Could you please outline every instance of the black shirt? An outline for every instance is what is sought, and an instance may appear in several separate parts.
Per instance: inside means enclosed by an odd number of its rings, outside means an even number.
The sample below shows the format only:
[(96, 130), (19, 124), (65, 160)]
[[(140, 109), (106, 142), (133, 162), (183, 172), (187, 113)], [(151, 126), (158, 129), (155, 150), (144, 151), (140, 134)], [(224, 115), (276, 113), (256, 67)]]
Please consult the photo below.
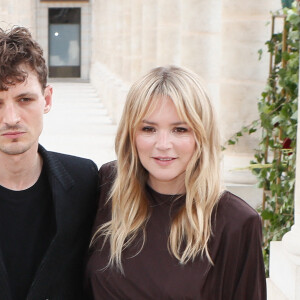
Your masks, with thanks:
[(51, 193), (45, 168), (44, 167), (37, 182), (31, 187), (25, 190), (19, 191), (14, 191), (0, 186), (0, 247), (7, 273), (13, 300), (24, 300), (32, 283), (34, 276), (51, 241), (56, 230), (55, 223), (54, 210)]

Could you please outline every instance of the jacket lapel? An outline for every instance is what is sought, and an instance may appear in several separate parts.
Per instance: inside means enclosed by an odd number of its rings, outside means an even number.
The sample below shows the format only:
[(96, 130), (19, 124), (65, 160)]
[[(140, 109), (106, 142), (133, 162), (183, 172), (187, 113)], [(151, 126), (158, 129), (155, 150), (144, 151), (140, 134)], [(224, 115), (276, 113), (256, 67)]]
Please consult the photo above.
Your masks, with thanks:
[(72, 238), (67, 235), (68, 229), (68, 225), (72, 226), (67, 221), (68, 217), (65, 213), (72, 211), (71, 206), (72, 202), (70, 190), (71, 190), (75, 183), (73, 179), (61, 163), (54, 155), (48, 152), (41, 146), (39, 146), (39, 151), (43, 158), (43, 161), (47, 169), (47, 173), (50, 185), (55, 210), (56, 226), (56, 233), (38, 269), (34, 280), (28, 294), (28, 299), (42, 299), (48, 296), (41, 293), (43, 292), (38, 288), (42, 286), (44, 287), (48, 285), (49, 281), (57, 276), (61, 266), (61, 263), (68, 254), (65, 248), (68, 246), (68, 238)]

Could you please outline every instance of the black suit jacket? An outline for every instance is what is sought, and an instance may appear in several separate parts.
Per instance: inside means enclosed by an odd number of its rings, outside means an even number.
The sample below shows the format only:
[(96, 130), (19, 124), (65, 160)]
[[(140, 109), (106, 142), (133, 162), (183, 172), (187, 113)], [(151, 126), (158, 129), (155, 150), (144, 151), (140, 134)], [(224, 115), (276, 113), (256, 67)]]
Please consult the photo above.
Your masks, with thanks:
[[(27, 300), (80, 300), (84, 299), (82, 286), (83, 264), (83, 259), (89, 243), (91, 228), (97, 208), (98, 171), (95, 163), (90, 160), (48, 151), (39, 145), (39, 152), (42, 156), (44, 165), (46, 168), (52, 194), (53, 201), (55, 209), (56, 225), (56, 233), (38, 268), (28, 294)], [(2, 258), (0, 254), (0, 300), (11, 300), (10, 290), (7, 275)]]

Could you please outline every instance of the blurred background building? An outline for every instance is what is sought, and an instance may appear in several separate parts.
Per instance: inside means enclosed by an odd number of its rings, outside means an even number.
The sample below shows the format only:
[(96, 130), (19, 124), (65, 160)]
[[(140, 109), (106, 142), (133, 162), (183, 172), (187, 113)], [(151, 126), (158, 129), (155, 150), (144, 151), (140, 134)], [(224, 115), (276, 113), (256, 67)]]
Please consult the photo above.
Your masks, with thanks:
[[(270, 36), (270, 28), (267, 24), (270, 19), (270, 12), (279, 9), (281, 5), (280, 0), (251, 1), (229, 0), (101, 0), (62, 1), (48, 0), (25, 0), (21, 2), (16, 0), (0, 0), (0, 26), (6, 28), (17, 24), (28, 27), (43, 48), (48, 63), (50, 79), (60, 80), (89, 81), (96, 89), (114, 123), (118, 122), (129, 86), (136, 78), (153, 67), (160, 65), (174, 64), (190, 68), (203, 77), (220, 117), (223, 142), (227, 140), (244, 125), (248, 125), (257, 118), (257, 100), (264, 88), (268, 72), (268, 56), (266, 52), (262, 57), (262, 61), (258, 61), (258, 49), (266, 49), (264, 43)], [(262, 197), (254, 186), (255, 179), (248, 170), (236, 170), (248, 166), (257, 143), (256, 136), (252, 135), (241, 139), (238, 145), (228, 148), (224, 153), (224, 175), (227, 186), (234, 192), (245, 198), (256, 206)]]
[[(114, 123), (118, 123), (128, 89), (133, 80), (155, 66), (173, 64), (190, 68), (203, 77), (219, 115), (223, 141), (227, 140), (243, 126), (249, 124), (258, 117), (257, 108), (257, 100), (264, 88), (268, 74), (268, 56), (264, 42), (269, 39), (271, 30), (268, 24), (271, 18), (270, 12), (281, 8), (281, 0), (254, 0), (250, 1), (232, 0), (82, 0), (75, 1), (37, 0), (0, 0), (0, 27), (9, 28), (14, 25), (21, 25), (29, 28), (43, 48), (49, 68), (49, 79), (53, 81), (70, 82), (90, 82), (96, 90)], [(260, 193), (255, 187), (255, 179), (248, 170), (239, 169), (248, 166), (257, 145), (257, 135), (243, 137), (237, 146), (228, 147), (224, 154), (224, 176), (228, 189), (241, 196), (255, 207), (262, 201)], [(272, 299), (290, 299), (295, 300), (300, 298), (286, 298), (273, 284)], [(262, 60), (258, 60), (258, 49), (264, 49)]]

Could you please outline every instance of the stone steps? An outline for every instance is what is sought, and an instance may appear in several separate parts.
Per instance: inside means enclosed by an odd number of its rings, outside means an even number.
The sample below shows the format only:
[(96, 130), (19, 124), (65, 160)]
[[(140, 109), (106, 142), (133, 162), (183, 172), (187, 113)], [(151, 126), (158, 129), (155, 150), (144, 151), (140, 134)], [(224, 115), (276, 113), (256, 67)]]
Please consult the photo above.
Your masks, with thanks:
[(92, 159), (99, 167), (106, 162), (115, 159), (114, 148), (114, 139), (116, 132), (116, 126), (108, 115), (95, 90), (91, 84), (78, 82), (53, 82), (53, 105), (51, 110), (44, 118), (44, 129), (40, 139), (40, 143), (49, 150), (75, 155)]

